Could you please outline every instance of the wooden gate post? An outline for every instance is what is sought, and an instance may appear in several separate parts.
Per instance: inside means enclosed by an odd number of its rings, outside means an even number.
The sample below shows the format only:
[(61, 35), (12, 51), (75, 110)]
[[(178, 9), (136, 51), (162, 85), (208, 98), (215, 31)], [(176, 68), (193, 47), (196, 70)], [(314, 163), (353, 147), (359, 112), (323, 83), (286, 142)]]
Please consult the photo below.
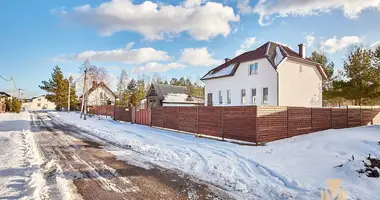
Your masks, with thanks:
[(115, 113), (116, 105), (114, 105), (113, 110), (113, 120), (116, 121)]
[(199, 134), (199, 106), (197, 106), (197, 134)]
[(164, 107), (163, 105), (161, 111), (162, 109), (162, 128), (164, 128)]
[(222, 141), (224, 141), (224, 108), (225, 107), (221, 106), (221, 111), (222, 109), (221, 116), (222, 130)]
[(130, 108), (132, 109), (131, 111), (132, 117), (131, 122), (133, 125), (136, 121), (136, 108), (137, 107), (133, 106)]

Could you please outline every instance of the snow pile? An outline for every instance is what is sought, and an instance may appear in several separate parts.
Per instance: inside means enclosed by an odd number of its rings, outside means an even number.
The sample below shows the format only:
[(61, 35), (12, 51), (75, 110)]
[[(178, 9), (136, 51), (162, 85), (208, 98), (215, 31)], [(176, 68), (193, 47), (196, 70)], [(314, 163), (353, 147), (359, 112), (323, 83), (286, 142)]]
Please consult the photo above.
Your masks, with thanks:
[[(126, 148), (125, 150), (116, 149), (112, 152), (119, 158), (131, 163), (149, 163), (167, 168), (180, 170), (202, 180), (212, 183), (229, 191), (239, 199), (320, 199), (321, 190), (327, 188), (326, 179), (342, 179), (342, 187), (348, 191), (349, 199), (376, 199), (380, 194), (380, 181), (361, 175), (357, 172), (364, 167), (362, 161), (370, 154), (374, 157), (380, 158), (380, 127), (362, 127), (349, 129), (333, 130), (324, 131), (270, 143), (262, 147), (246, 146), (194, 137), (193, 135), (181, 134), (134, 124), (121, 123), (106, 119), (89, 118), (85, 121), (79, 120), (79, 115), (74, 113), (50, 113), (55, 119), (78, 127), (95, 137)], [(353, 156), (355, 160), (349, 161)]]
[(0, 175), (0, 197), (7, 199), (44, 199), (48, 198), (46, 185), (42, 172), (41, 174), (40, 166), (44, 160), (40, 156), (39, 151), (33, 137), (33, 133), (30, 130), (29, 113), (24, 112), (19, 114), (0, 114)]

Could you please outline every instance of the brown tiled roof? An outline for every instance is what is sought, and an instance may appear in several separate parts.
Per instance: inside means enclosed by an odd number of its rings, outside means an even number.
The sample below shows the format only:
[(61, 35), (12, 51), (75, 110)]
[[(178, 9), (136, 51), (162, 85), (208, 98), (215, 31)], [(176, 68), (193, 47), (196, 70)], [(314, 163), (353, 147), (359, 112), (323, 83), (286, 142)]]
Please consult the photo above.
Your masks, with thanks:
[[(201, 80), (205, 80), (214, 78), (218, 78), (228, 76), (233, 76), (239, 66), (240, 63), (263, 58), (267, 58), (274, 68), (277, 69), (277, 65), (275, 64), (276, 52), (276, 48), (279, 47), (283, 58), (287, 57), (299, 62), (303, 62), (309, 64), (316, 65), (323, 78), (327, 78), (323, 70), (318, 63), (316, 63), (308, 59), (302, 58), (298, 53), (294, 51), (290, 48), (286, 46), (272, 42), (268, 42), (254, 50), (246, 52), (226, 62), (211, 70), (204, 76), (203, 76)], [(229, 66), (230, 64), (235, 64), (235, 68), (230, 72), (232, 73), (218, 77), (207, 78), (206, 76), (214, 74)]]

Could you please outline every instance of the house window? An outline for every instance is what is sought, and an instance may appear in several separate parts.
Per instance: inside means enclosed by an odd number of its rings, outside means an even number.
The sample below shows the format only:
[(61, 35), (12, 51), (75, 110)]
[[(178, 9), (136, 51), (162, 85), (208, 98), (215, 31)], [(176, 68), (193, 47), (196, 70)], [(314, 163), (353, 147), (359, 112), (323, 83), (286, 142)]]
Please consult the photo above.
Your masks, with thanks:
[(219, 104), (222, 104), (223, 102), (223, 100), (222, 91), (219, 91)]
[(250, 103), (255, 104), (256, 104), (256, 89), (254, 88), (255, 89), (251, 89), (251, 100), (252, 102)]
[(246, 102), (246, 91), (247, 90), (243, 89), (241, 91), (241, 104), (245, 104)]
[(231, 104), (231, 90), (227, 90), (227, 104)]
[(41, 107), (41, 103), (39, 103), (38, 102), (37, 107)]
[(268, 102), (268, 88), (263, 88), (263, 104), (267, 104)]
[(207, 106), (212, 106), (213, 104), (212, 105), (213, 100), (213, 98), (212, 100), (213, 96), (212, 93), (208, 93), (207, 96)]
[(254, 75), (258, 74), (258, 63), (253, 63), (255, 64), (251, 64), (249, 67), (249, 75), (255, 74)]

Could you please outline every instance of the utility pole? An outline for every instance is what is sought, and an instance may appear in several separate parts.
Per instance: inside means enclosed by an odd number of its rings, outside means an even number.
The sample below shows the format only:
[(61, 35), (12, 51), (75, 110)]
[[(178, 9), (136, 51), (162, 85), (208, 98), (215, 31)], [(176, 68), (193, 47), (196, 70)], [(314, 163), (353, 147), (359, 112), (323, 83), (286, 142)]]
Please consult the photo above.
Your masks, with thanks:
[[(13, 101), (13, 94), (12, 96), (13, 92), (12, 90), (14, 89), (12, 88), (13, 84), (13, 77), (11, 77), (10, 80), (10, 90), (11, 102), (12, 105)], [(14, 106), (10, 106), (10, 110), (12, 113), (12, 107)]]
[(67, 109), (69, 113), (70, 111), (70, 100), (71, 88), (70, 77), (68, 80), (69, 89), (68, 92), (68, 106)]
[(12, 89), (13, 85), (13, 79), (11, 76), (10, 81), (10, 93), (11, 99), (12, 101), (13, 93), (13, 87)]
[(18, 89), (18, 99), (20, 102), (20, 90), (22, 89)]
[(85, 101), (86, 97), (85, 94), (87, 86), (86, 87), (87, 77), (87, 69), (88, 61), (87, 61), (83, 64), (85, 65), (84, 78), (84, 85), (83, 89), (82, 102), (81, 114), (80, 118), (82, 118), (83, 113), (84, 115), (83, 119), (86, 120), (87, 108), (88, 107), (84, 104), (86, 104), (86, 99)]

